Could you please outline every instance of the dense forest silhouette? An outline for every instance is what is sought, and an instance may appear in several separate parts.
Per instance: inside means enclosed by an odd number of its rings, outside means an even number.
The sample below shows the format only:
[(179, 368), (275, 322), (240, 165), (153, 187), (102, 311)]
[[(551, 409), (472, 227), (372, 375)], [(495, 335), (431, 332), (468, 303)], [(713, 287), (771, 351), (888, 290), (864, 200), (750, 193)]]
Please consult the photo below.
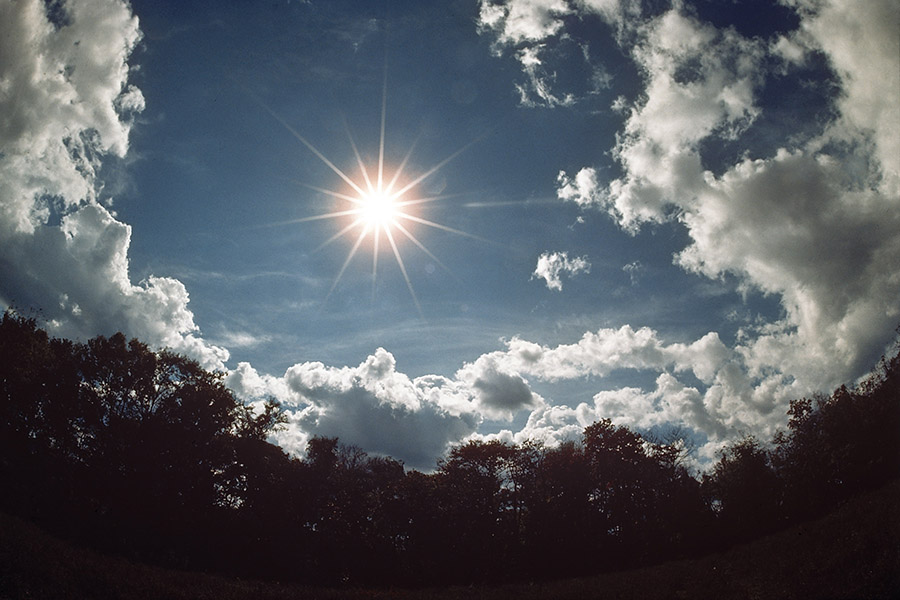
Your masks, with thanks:
[(56, 534), (110, 553), (175, 568), (329, 585), (434, 585), (557, 578), (625, 568), (711, 552), (825, 513), (855, 494), (879, 487), (900, 474), (900, 353), (885, 359), (857, 386), (791, 402), (786, 428), (768, 442), (747, 436), (725, 449), (707, 472), (696, 478), (685, 466), (682, 445), (653, 441), (604, 419), (585, 428), (581, 439), (550, 448), (539, 443), (469, 442), (452, 448), (431, 474), (405, 469), (403, 463), (322, 437), (310, 439), (305, 459), (292, 458), (266, 439), (284, 420), (274, 401), (260, 413), (241, 403), (223, 383), (222, 374), (205, 371), (194, 360), (116, 334), (79, 343), (51, 337), (32, 319), (7, 311), (0, 322), (0, 509), (33, 521)]

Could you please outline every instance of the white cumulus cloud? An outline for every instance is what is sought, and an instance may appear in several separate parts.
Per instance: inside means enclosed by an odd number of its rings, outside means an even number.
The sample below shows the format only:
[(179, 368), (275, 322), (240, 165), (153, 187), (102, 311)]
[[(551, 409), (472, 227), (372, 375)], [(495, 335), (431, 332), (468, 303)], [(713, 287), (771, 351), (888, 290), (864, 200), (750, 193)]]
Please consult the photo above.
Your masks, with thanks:
[(548, 252), (542, 254), (538, 259), (535, 270), (532, 275), (532, 279), (540, 278), (545, 280), (548, 289), (562, 291), (562, 282), (561, 278), (564, 274), (570, 277), (583, 273), (589, 273), (591, 266), (586, 256), (570, 258), (567, 252)]
[(153, 276), (134, 285), (127, 270), (131, 228), (118, 220), (101, 201), (102, 183), (96, 175), (105, 156), (125, 156), (134, 114), (145, 108), (141, 91), (128, 83), (130, 54), (141, 37), (137, 19), (122, 0), (75, 0), (65, 3), (66, 18), (55, 24), (49, 21), (41, 0), (1, 0), (0, 5), (0, 258), (0, 302), (22, 308), (40, 307), (54, 334), (72, 337), (85, 337), (122, 331), (158, 347), (168, 347), (191, 356), (211, 368), (223, 368), (228, 352), (201, 339), (188, 306), (188, 292), (179, 280)]
[[(621, 172), (604, 182), (594, 166), (558, 175), (558, 198), (607, 213), (624, 231), (633, 234), (645, 226), (680, 226), (687, 234), (688, 244), (674, 256), (675, 264), (706, 279), (735, 277), (744, 290), (755, 290), (779, 300), (784, 313), (777, 321), (746, 323), (729, 349), (714, 332), (690, 344), (664, 344), (650, 329), (629, 327), (586, 334), (579, 343), (549, 348), (515, 338), (499, 361), (513, 371), (545, 378), (608, 374), (614, 368), (659, 371), (655, 390), (629, 388), (601, 392), (580, 410), (643, 428), (672, 418), (716, 438), (741, 431), (766, 435), (783, 420), (788, 400), (819, 390), (824, 391), (864, 374), (890, 342), (900, 316), (900, 94), (900, 5), (889, 0), (860, 3), (847, 0), (789, 0), (801, 20), (798, 30), (767, 39), (744, 37), (733, 28), (721, 29), (702, 21), (680, 1), (653, 16), (642, 15), (636, 3), (593, 0), (571, 3), (577, 14), (597, 13), (616, 27), (619, 42), (643, 75), (643, 92), (627, 106), (623, 98), (614, 103), (626, 119), (612, 152)], [(707, 148), (740, 143), (768, 110), (759, 98), (774, 76), (791, 76), (814, 52), (825, 56), (840, 93), (830, 95), (831, 120), (772, 133), (783, 147), (751, 151), (723, 164), (720, 156), (712, 167)], [(497, 39), (531, 47), (567, 35), (564, 27), (544, 27), (544, 37)], [(536, 411), (533, 431), (546, 431), (546, 411)], [(578, 422), (575, 408), (557, 411), (567, 415), (563, 429)], [(690, 371), (703, 386), (682, 381)], [(512, 12), (518, 0), (509, 0), (506, 10)]]
[(247, 363), (242, 363), (228, 375), (227, 384), (246, 400), (268, 396), (280, 400), (289, 418), (286, 428), (275, 434), (276, 442), (301, 456), (309, 438), (316, 435), (338, 437), (342, 442), (359, 446), (369, 452), (386, 455), (405, 461), (407, 465), (422, 469), (432, 469), (451, 444), (456, 443), (472, 434), (483, 419), (482, 401), (473, 389), (458, 381), (432, 375), (413, 379), (396, 369), (396, 361), (390, 352), (380, 347), (357, 367), (332, 367), (319, 362), (298, 363), (290, 367), (282, 377), (261, 375)]

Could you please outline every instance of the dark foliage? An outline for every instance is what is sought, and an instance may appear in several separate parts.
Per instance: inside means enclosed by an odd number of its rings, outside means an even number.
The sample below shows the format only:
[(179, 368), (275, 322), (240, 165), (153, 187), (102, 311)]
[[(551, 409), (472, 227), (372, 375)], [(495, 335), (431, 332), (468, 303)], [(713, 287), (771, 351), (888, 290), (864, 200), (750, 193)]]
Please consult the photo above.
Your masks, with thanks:
[(745, 540), (831, 508), (859, 490), (875, 487), (900, 474), (900, 403), (898, 399), (899, 358), (883, 361), (872, 376), (852, 391), (842, 387), (831, 396), (793, 402), (787, 431), (777, 434), (770, 448), (749, 437), (726, 449), (717, 464), (699, 482), (683, 466), (680, 446), (650, 441), (605, 419), (585, 428), (582, 440), (548, 448), (536, 443), (469, 442), (452, 449), (431, 475), (409, 470), (392, 458), (372, 456), (329, 437), (310, 439), (305, 460), (293, 459), (265, 439), (284, 419), (272, 401), (261, 412), (241, 404), (224, 385), (221, 374), (207, 372), (194, 361), (166, 351), (156, 352), (119, 334), (81, 344), (51, 338), (32, 321), (7, 312), (0, 322), (0, 507), (84, 544), (140, 560), (181, 568), (332, 585), (424, 585), (545, 579), (623, 568), (701, 553), (719, 545)]
[(843, 386), (828, 397), (819, 396), (792, 402), (789, 414), (788, 432), (776, 435), (773, 463), (785, 485), (783, 502), (786, 516), (793, 519), (822, 514), (852, 495), (880, 485), (887, 479), (900, 476), (900, 359), (900, 353), (889, 359), (882, 359), (872, 374), (853, 390)]
[(772, 530), (778, 526), (779, 506), (781, 494), (781, 483), (772, 466), (770, 455), (753, 436), (747, 436), (723, 451), (719, 461), (702, 479), (705, 494), (717, 514), (719, 535), (727, 542), (744, 541)]
[(794, 523), (823, 515), (853, 496), (900, 477), (900, 352), (889, 359), (883, 358), (870, 375), (853, 389), (841, 385), (831, 396), (819, 395), (790, 402), (788, 430), (777, 432), (768, 449), (752, 437), (747, 437), (724, 450), (718, 463), (703, 478), (703, 491), (717, 514), (719, 540), (728, 543), (743, 541)]

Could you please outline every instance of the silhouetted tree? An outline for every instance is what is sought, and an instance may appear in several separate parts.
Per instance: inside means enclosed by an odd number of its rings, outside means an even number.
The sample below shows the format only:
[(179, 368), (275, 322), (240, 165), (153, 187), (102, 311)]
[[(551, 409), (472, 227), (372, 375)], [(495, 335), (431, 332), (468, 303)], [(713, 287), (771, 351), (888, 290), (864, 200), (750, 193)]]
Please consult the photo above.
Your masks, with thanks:
[(292, 457), (266, 439), (285, 419), (274, 400), (244, 405), (224, 386), (222, 374), (209, 372), (190, 359), (116, 334), (80, 344), (51, 338), (31, 320), (7, 311), (0, 320), (0, 507), (39, 521), (54, 530), (136, 558), (188, 568), (221, 570), (250, 577), (288, 578), (329, 585), (427, 585), (568, 576), (663, 560), (707, 550), (711, 541), (737, 542), (826, 509), (852, 494), (900, 476), (900, 355), (882, 360), (872, 375), (854, 388), (841, 387), (831, 395), (793, 401), (786, 431), (776, 434), (772, 450), (749, 436), (724, 449), (717, 463), (699, 481), (685, 469), (683, 447), (676, 440), (654, 441), (604, 419), (585, 428), (582, 438), (550, 447), (537, 442), (471, 441), (452, 448), (431, 474), (406, 470), (401, 462), (323, 437), (310, 438), (304, 459)]
[(73, 356), (73, 343), (63, 340), (52, 339), (38, 327), (35, 319), (21, 317), (11, 312), (5, 312), (0, 320), (0, 482), (2, 507), (32, 518), (62, 526), (71, 522), (70, 510), (62, 510), (56, 505), (60, 497), (69, 500), (72, 511), (77, 510), (78, 479), (72, 472), (75, 467), (82, 467), (91, 458), (86, 451), (83, 433), (85, 410), (77, 393), (79, 382), (77, 366)]
[(537, 557), (540, 562), (546, 561), (549, 572), (556, 574), (573, 574), (586, 572), (596, 565), (596, 555), (599, 545), (597, 524), (600, 520), (590, 502), (592, 486), (589, 468), (582, 446), (574, 441), (567, 441), (554, 448), (543, 448), (536, 470), (535, 490), (529, 499), (527, 519), (527, 538), (530, 554)]
[(258, 438), (280, 419), (273, 404), (254, 417), (223, 384), (222, 375), (203, 370), (197, 362), (167, 351), (154, 352), (142, 343), (117, 334), (109, 338), (99, 336), (82, 345), (50, 338), (33, 321), (7, 312), (0, 323), (0, 348), (4, 359), (0, 368), (0, 437), (3, 441), (0, 473), (10, 484), (2, 498), (4, 506), (105, 547), (139, 557), (187, 566), (204, 554), (204, 537), (215, 528), (219, 508), (234, 502), (234, 438)]
[(781, 496), (781, 484), (771, 464), (769, 454), (753, 436), (747, 436), (720, 452), (720, 459), (709, 473), (705, 474), (702, 481), (705, 494), (717, 515), (721, 532), (729, 542), (743, 541), (761, 533), (774, 530), (779, 524), (779, 504)]
[(882, 358), (876, 369), (853, 390), (841, 385), (831, 396), (819, 395), (790, 402), (788, 432), (778, 432), (775, 437), (774, 463), (785, 485), (785, 512), (790, 519), (797, 519), (820, 514), (852, 495), (900, 476), (900, 361), (900, 353), (889, 359)]
[(503, 576), (501, 557), (508, 557), (515, 539), (516, 517), (514, 513), (515, 482), (512, 478), (513, 459), (516, 451), (512, 444), (493, 440), (488, 442), (474, 441), (453, 448), (446, 459), (439, 462), (437, 474), (441, 505), (444, 521), (450, 529), (445, 537), (450, 553), (455, 557), (456, 569), (478, 580), (499, 578)]
[(649, 475), (654, 466), (652, 458), (648, 456), (645, 442), (640, 435), (624, 427), (615, 426), (607, 418), (584, 428), (584, 450), (588, 465), (592, 485), (589, 500), (594, 510), (601, 518), (596, 534), (601, 542), (603, 550), (603, 560), (609, 564), (621, 564), (634, 561), (646, 534), (648, 520), (652, 519), (653, 501), (653, 491), (650, 487)]

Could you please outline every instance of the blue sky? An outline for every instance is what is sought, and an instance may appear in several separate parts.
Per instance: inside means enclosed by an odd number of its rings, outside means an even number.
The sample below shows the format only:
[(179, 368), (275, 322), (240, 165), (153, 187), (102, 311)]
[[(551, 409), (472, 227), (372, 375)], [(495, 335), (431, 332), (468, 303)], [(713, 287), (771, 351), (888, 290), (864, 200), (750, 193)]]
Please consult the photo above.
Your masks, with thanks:
[[(311, 435), (330, 435), (427, 470), (448, 446), (473, 437), (559, 442), (600, 417), (662, 436), (675, 427), (697, 447), (693, 460), (702, 465), (724, 444), (748, 432), (767, 438), (783, 424), (789, 399), (828, 389), (864, 374), (893, 340), (900, 317), (900, 65), (900, 10), (893, 2), (635, 2), (623, 0), (537, 0), (417, 2), (182, 2), (98, 0), (0, 2), (0, 109), (0, 299), (5, 306), (38, 310), (53, 333), (80, 339), (121, 330), (159, 347), (171, 347), (225, 373), (227, 383), (247, 402), (274, 396), (287, 409), (291, 422), (274, 439), (299, 454)], [(393, 217), (381, 229), (376, 263), (373, 239), (346, 213), (366, 200), (348, 182), (367, 188), (360, 163), (374, 183), (381, 163), (385, 185), (402, 165), (398, 182), (416, 183), (393, 201), (415, 218)]]

